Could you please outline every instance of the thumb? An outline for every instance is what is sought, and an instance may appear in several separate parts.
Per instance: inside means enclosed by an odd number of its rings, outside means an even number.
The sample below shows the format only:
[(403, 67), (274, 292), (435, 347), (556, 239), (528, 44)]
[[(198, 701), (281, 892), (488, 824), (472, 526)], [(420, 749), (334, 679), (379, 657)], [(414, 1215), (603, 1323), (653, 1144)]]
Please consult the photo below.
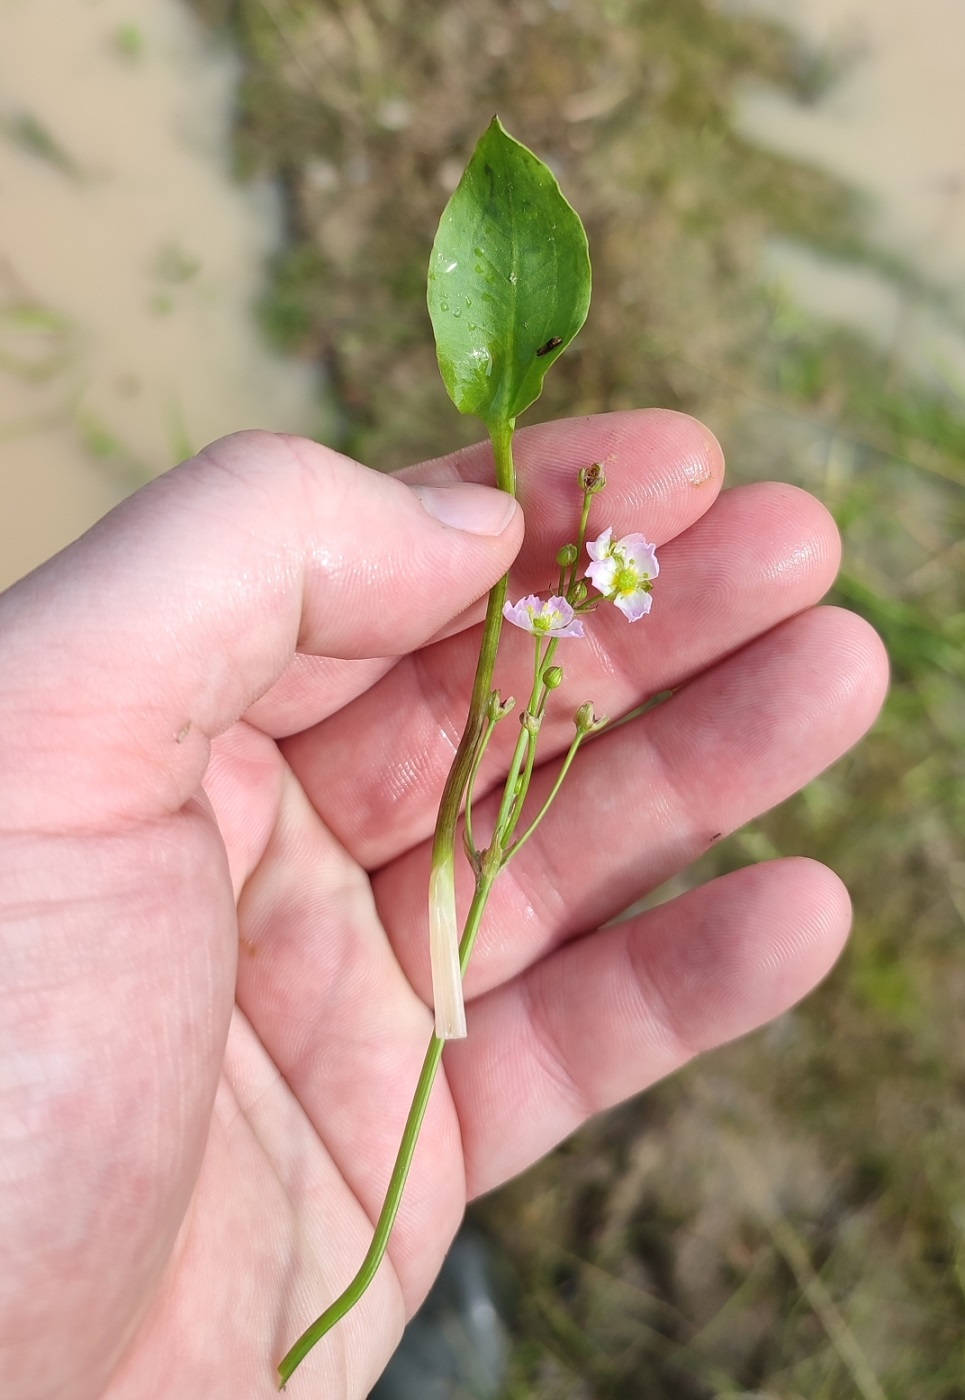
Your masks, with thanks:
[(207, 739), (230, 725), (278, 679), (296, 652), (356, 658), (400, 654), (417, 647), (485, 593), (508, 568), (522, 542), (522, 515), (512, 497), (491, 487), (463, 484), (414, 488), (306, 440), (252, 431), (223, 439), (136, 493), (73, 545), (0, 597), (0, 642), (7, 658), (0, 679), (0, 785), (7, 795), (0, 823), (14, 825), (50, 817), (50, 793), (57, 792), (57, 823), (137, 815), (179, 806), (196, 787), (207, 761)]

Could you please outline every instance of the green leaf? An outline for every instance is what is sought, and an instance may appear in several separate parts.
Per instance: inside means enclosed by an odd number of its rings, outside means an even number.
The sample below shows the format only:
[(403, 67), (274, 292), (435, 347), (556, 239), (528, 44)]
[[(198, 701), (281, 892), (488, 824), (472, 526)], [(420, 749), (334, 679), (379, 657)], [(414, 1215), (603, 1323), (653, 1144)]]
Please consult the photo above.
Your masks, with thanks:
[(491, 431), (509, 425), (540, 396), (544, 373), (576, 335), (586, 319), (590, 296), (590, 267), (587, 240), (580, 219), (564, 197), (552, 172), (527, 148), (512, 138), (495, 117), (479, 142), (455, 191), (443, 213), (429, 262), (428, 301), (442, 377), (459, 412), (479, 416)]

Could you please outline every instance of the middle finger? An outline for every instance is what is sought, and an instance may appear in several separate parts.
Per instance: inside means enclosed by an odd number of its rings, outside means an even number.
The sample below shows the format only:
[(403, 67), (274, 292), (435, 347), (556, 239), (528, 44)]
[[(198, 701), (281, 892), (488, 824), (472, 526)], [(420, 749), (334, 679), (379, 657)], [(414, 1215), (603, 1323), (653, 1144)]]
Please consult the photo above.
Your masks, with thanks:
[[(586, 620), (586, 639), (566, 642), (556, 655), (566, 674), (562, 688), (552, 696), (540, 734), (541, 763), (569, 746), (575, 708), (591, 699), (598, 713), (619, 717), (655, 693), (678, 686), (774, 626), (818, 601), (832, 582), (840, 555), (834, 521), (817, 501), (793, 487), (765, 483), (726, 491), (703, 517), (660, 551), (661, 568), (650, 616), (631, 626), (613, 608), (602, 606)], [(325, 823), (364, 867), (378, 869), (430, 833), (467, 703), (468, 685), (479, 643), (479, 629), (470, 629), (407, 658), (351, 708), (285, 743), (286, 757)], [(516, 694), (522, 708), (532, 678), (533, 648), (529, 639), (509, 628), (495, 676), (503, 695)], [(475, 787), (479, 798), (503, 777), (518, 733), (515, 714), (498, 725)]]

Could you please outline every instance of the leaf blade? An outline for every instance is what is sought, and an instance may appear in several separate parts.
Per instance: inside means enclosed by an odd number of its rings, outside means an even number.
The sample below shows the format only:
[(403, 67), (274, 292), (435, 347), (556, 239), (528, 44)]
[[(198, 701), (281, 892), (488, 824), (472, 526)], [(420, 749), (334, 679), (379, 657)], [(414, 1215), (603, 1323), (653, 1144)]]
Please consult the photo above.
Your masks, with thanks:
[(590, 263), (585, 231), (549, 168), (494, 120), (483, 134), (442, 216), (430, 258), (428, 300), (441, 375), (458, 411), (478, 415), (490, 429), (511, 423), (540, 396), (545, 372), (570, 343), (586, 320), (590, 296)]

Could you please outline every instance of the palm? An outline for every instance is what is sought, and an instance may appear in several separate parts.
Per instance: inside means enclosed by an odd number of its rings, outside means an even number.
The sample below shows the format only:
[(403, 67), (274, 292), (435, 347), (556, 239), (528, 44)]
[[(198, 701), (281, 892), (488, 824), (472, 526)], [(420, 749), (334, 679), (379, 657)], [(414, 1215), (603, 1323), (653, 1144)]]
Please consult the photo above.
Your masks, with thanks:
[[(178, 1393), (235, 1396), (273, 1393), (272, 1365), (316, 1312), (342, 1287), (366, 1245), (429, 1031), (428, 1013), (394, 963), (372, 903), (368, 879), (313, 811), (274, 742), (242, 723), (220, 740), (215, 783), (221, 827), (203, 810), (191, 816), (193, 849), (186, 854), (182, 904), (199, 944), (220, 923), (222, 955), (183, 1026), (189, 1043), (214, 1004), (232, 1008), (223, 1065), (209, 1064), (218, 1081), (197, 1189), (174, 1254), (140, 1337), (108, 1392), (112, 1397)], [(405, 1267), (383, 1269), (370, 1301), (302, 1371), (308, 1394), (365, 1394), (378, 1372), (375, 1357), (358, 1364), (359, 1341), (378, 1324), (398, 1330), (440, 1262), (465, 1202), (463, 1168), (452, 1106), (440, 1091), (426, 1127), (425, 1143), (399, 1242)], [(224, 916), (228, 883), (216, 855), (222, 832), (232, 826), (232, 813), (242, 814), (248, 828), (228, 843), (229, 858), (244, 886), (237, 922)], [(198, 1339), (185, 1355), (185, 1336)], [(154, 863), (144, 850), (146, 876)]]
[[(110, 1073), (67, 1085), (97, 1147), (71, 1176), (70, 1209), (98, 1216), (76, 1253), (49, 1367), (68, 1357), (72, 1390), (25, 1388), (37, 1358), (24, 1349), (24, 1395), (98, 1394), (115, 1363), (110, 1399), (272, 1395), (275, 1363), (300, 1331), (347, 1283), (369, 1243), (430, 1029), (424, 923), (428, 839), (477, 644), (472, 627), (389, 664), (285, 656), (274, 594), (236, 642), (250, 671), (275, 683), (252, 683), (226, 637), (227, 673), (199, 650), (193, 690), (166, 695), (165, 732), (179, 735), (162, 784), (138, 747), (103, 795), (114, 816), (64, 849), (63, 899), (84, 895), (70, 935), (84, 950), (85, 976), (65, 1016), (109, 1056)], [(467, 1198), (522, 1169), (592, 1112), (640, 1088), (696, 1052), (764, 1021), (805, 991), (832, 960), (847, 925), (846, 897), (824, 869), (796, 860), (745, 871), (594, 937), (584, 937), (693, 859), (712, 840), (793, 791), (861, 734), (880, 700), (883, 669), (875, 640), (853, 617), (809, 610), (834, 573), (833, 527), (813, 501), (780, 487), (732, 492), (704, 514), (717, 486), (692, 466), (713, 453), (694, 427), (668, 415), (535, 430), (520, 447), (567, 463), (529, 520), (518, 572), (520, 591), (546, 586), (547, 562), (572, 525), (572, 498), (562, 485), (580, 465), (617, 449), (628, 466), (612, 473), (606, 510), (666, 541), (658, 605), (639, 632), (601, 612), (594, 620), (595, 645), (573, 643), (563, 656), (568, 701), (541, 739), (549, 774), (582, 700), (619, 715), (653, 692), (684, 685), (672, 703), (590, 745), (558, 805), (497, 886), (468, 980), (470, 1040), (448, 1048), (387, 1262), (362, 1304), (317, 1348), (292, 1383), (308, 1395), (363, 1397), (438, 1268)], [(34, 1249), (28, 1308), (61, 1290), (56, 1215)], [(234, 712), (246, 715), (215, 739), (208, 762), (204, 715), (226, 689), (240, 698)], [(525, 646), (511, 646), (496, 683), (519, 694), (531, 661)], [(499, 730), (479, 788), (494, 790), (514, 735)], [(125, 688), (124, 655), (99, 681), (102, 699)], [(37, 1173), (47, 1192), (64, 1163), (52, 1152)], [(460, 473), (484, 477), (485, 453), (461, 459)], [(423, 468), (419, 480), (446, 480), (454, 465)], [(586, 859), (587, 828), (600, 828)]]

